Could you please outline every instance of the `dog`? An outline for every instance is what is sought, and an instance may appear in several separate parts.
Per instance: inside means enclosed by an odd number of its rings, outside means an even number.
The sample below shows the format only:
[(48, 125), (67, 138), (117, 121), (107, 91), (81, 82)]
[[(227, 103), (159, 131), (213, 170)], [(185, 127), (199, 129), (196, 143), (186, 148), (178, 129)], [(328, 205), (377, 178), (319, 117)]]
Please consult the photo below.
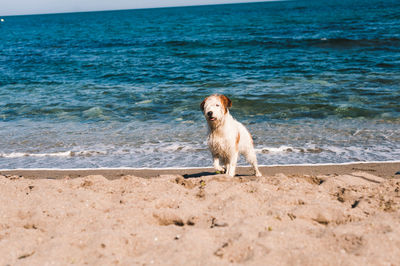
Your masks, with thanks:
[(233, 118), (229, 112), (229, 109), (232, 105), (232, 101), (224, 95), (214, 94), (205, 98), (200, 105), (200, 107), (206, 119), (209, 128), (208, 143), (213, 159), (213, 165), (216, 171), (223, 172), (234, 178), (239, 154), (242, 154), (252, 166), (255, 172), (255, 176), (259, 177), (262, 176), (258, 168), (257, 160), (252, 138), (245, 126)]

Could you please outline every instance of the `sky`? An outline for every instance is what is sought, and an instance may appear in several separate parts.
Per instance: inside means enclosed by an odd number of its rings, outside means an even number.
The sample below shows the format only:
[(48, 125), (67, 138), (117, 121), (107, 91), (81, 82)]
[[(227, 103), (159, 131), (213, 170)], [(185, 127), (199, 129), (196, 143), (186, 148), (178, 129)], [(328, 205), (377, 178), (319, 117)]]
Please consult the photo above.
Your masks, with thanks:
[(0, 0), (0, 16), (15, 15), (38, 14), (55, 13), (93, 11), (112, 10), (126, 9), (147, 8), (179, 6), (197, 5), (220, 4), (234, 3), (253, 2), (262, 2), (266, 0), (33, 0)]

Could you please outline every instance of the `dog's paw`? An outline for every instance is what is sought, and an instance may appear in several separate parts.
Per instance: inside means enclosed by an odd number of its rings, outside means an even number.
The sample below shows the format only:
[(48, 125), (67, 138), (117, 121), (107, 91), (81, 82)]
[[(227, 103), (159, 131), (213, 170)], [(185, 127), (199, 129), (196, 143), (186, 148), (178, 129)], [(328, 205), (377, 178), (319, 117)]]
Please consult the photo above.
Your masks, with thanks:
[(225, 174), (226, 173), (226, 169), (222, 167), (218, 168), (216, 168), (216, 174)]

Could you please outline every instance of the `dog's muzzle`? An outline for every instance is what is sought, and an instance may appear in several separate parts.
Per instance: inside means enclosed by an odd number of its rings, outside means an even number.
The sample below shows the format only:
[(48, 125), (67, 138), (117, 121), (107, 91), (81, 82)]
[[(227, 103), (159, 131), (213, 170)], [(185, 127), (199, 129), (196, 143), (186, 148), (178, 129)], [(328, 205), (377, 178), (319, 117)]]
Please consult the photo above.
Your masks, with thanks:
[(217, 118), (213, 117), (213, 113), (214, 112), (210, 111), (208, 113), (207, 111), (207, 116), (208, 120), (212, 121), (217, 120), (215, 119)]

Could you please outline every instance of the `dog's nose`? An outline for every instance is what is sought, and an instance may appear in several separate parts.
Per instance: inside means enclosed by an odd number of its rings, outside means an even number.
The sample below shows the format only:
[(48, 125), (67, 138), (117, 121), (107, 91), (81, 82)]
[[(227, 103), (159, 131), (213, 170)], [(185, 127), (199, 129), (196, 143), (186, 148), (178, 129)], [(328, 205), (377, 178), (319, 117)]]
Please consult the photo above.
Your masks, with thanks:
[(208, 111), (210, 112), (207, 112), (207, 115), (210, 117), (212, 117), (213, 112), (212, 111)]

